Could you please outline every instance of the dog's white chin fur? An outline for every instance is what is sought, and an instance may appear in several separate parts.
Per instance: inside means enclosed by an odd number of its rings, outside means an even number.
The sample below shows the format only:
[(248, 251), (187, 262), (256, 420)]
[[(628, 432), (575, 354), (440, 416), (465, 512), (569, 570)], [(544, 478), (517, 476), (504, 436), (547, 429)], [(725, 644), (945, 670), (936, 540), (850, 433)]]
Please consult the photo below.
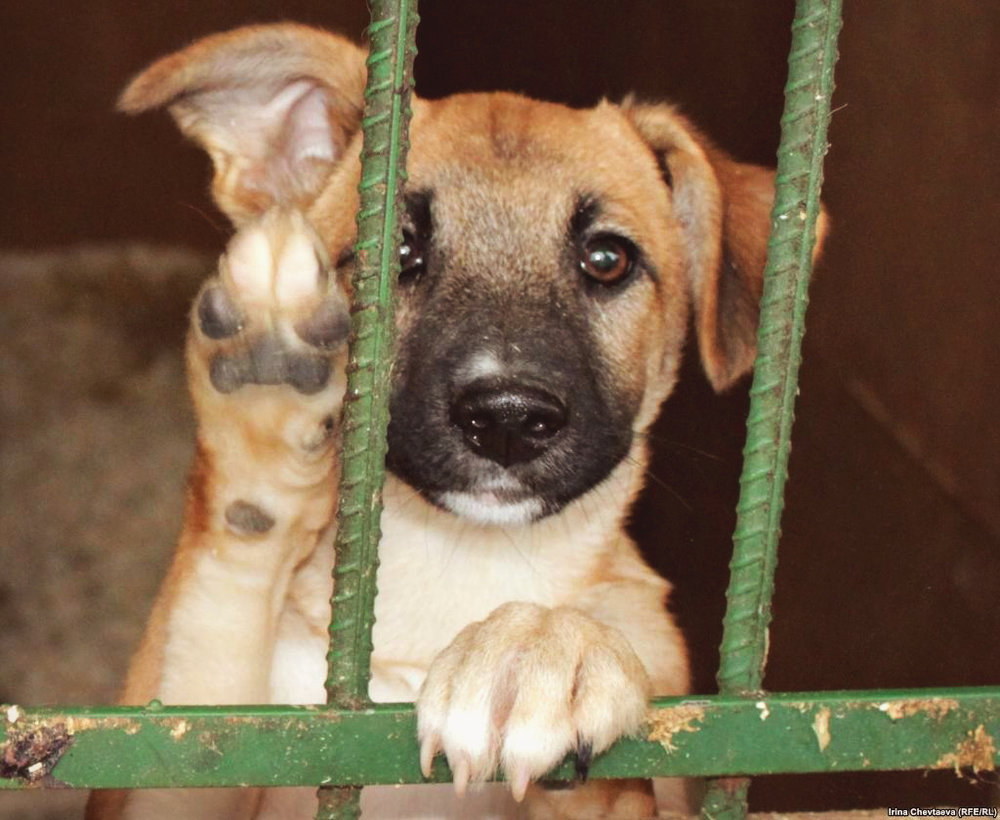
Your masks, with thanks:
[(483, 525), (502, 526), (525, 525), (537, 519), (543, 511), (542, 501), (534, 497), (514, 502), (505, 501), (494, 492), (450, 492), (442, 493), (438, 503), (455, 514)]

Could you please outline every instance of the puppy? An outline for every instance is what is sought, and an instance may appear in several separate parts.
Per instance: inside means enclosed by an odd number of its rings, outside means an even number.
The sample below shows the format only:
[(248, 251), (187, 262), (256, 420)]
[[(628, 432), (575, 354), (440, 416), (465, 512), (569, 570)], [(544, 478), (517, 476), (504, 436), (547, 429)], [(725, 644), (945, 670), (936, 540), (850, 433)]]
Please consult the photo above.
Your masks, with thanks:
[[(423, 768), (443, 752), (454, 774), (454, 786), (365, 789), (362, 808), (370, 817), (650, 817), (660, 808), (686, 809), (684, 783), (628, 781), (593, 782), (555, 791), (536, 782), (568, 753), (597, 754), (642, 724), (647, 697), (688, 691), (685, 645), (664, 604), (670, 586), (646, 565), (622, 527), (647, 469), (646, 431), (674, 384), (690, 315), (706, 374), (722, 390), (751, 368), (774, 172), (731, 161), (669, 106), (604, 102), (586, 111), (497, 92), (413, 102), (383, 523), (370, 694), (376, 701), (416, 701)], [(123, 704), (323, 703), (337, 476), (337, 428), (343, 394), (349, 275), (353, 267), (365, 52), (338, 36), (298, 25), (253, 26), (205, 39), (150, 66), (125, 90), (120, 107), (131, 113), (167, 106), (183, 132), (207, 150), (215, 166), (213, 196), (238, 230), (195, 306), (187, 347), (189, 382), (198, 417), (198, 438), (180, 544), (127, 677)], [(309, 789), (95, 792), (88, 818), (308, 818), (316, 808)], [(465, 789), (501, 770), (508, 784)]]

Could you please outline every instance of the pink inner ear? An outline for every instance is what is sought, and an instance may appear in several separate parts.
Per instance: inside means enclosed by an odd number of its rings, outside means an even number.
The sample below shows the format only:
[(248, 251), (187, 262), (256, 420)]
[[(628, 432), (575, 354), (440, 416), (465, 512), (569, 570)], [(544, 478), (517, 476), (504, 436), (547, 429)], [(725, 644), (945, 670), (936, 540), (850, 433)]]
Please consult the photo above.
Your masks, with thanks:
[[(293, 167), (304, 161), (313, 160), (320, 160), (332, 163), (337, 159), (332, 131), (328, 112), (326, 95), (322, 89), (305, 81), (299, 81), (286, 88), (279, 97), (291, 92), (300, 92), (298, 97), (288, 109), (283, 136), (283, 152)], [(305, 93), (301, 93), (302, 86), (306, 87)]]
[(222, 149), (223, 153), (239, 158), (240, 187), (265, 194), (272, 202), (292, 204), (315, 194), (322, 178), (339, 157), (343, 147), (338, 145), (330, 117), (326, 90), (310, 80), (301, 79), (290, 82), (264, 101), (260, 87), (216, 92), (217, 104), (211, 117), (206, 143)]
[(265, 139), (258, 142), (262, 149), (259, 181), (263, 182), (266, 190), (276, 202), (292, 203), (316, 193), (320, 180), (338, 158), (339, 153), (329, 115), (326, 93), (320, 86), (305, 80), (298, 80), (285, 87), (261, 109), (262, 124), (266, 131)]

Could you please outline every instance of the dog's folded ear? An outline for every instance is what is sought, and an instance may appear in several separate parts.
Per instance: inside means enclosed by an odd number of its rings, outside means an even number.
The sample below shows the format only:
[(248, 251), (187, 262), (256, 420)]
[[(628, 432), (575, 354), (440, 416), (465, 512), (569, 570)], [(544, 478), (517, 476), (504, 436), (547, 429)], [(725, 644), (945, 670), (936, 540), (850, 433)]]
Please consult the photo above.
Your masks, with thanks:
[[(686, 247), (688, 275), (701, 360), (710, 383), (721, 392), (752, 368), (756, 352), (756, 334), (774, 191), (774, 170), (736, 162), (714, 146), (688, 121), (668, 105), (642, 105), (628, 99), (621, 108), (657, 156), (666, 182), (671, 187), (675, 213), (680, 222)], [(825, 212), (818, 221), (816, 251), (817, 255), (827, 228)]]
[(360, 124), (366, 75), (364, 50), (344, 38), (302, 25), (279, 24), (247, 27), (205, 38), (185, 49), (160, 60), (133, 79), (118, 101), (120, 109), (132, 114), (167, 105), (182, 131), (206, 149), (215, 166), (213, 193), (218, 205), (237, 225), (275, 204), (305, 208), (319, 193)]

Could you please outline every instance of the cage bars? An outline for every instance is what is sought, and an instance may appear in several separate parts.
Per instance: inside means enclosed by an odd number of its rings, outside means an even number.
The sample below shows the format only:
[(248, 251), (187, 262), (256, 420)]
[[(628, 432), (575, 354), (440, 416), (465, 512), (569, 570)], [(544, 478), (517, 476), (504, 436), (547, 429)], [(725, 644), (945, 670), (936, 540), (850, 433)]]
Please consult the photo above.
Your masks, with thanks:
[[(417, 21), (416, 0), (372, 0), (369, 33), (370, 49), (363, 121), (362, 173), (359, 185), (358, 239), (355, 249), (357, 264), (353, 282), (354, 298), (344, 411), (341, 473), (328, 664), (327, 701), (334, 707), (360, 709), (370, 704), (368, 693), (380, 531), (381, 495), (384, 482), (391, 350), (393, 333), (393, 288), (399, 273), (400, 226)], [(321, 787), (318, 820), (345, 820), (359, 816), (360, 787)]]
[[(797, 0), (793, 23), (772, 216), (758, 330), (758, 349), (754, 369), (736, 525), (717, 682), (721, 694), (754, 695), (762, 686), (786, 480), (809, 284), (820, 208), (823, 162), (828, 147), (827, 136), (841, 16), (841, 0)], [(743, 818), (747, 811), (747, 779), (711, 783), (701, 810), (705, 818)]]
[(371, 43), (363, 127), (362, 174), (360, 184), (359, 237), (355, 248), (357, 263), (353, 284), (352, 328), (343, 421), (343, 448), (336, 543), (335, 592), (332, 603), (327, 689), (329, 703), (343, 708), (367, 705), (373, 625), (382, 487), (384, 483), (391, 341), (393, 333), (392, 287), (399, 273), (400, 215), (405, 164), (416, 15), (416, 0), (378, 0), (372, 3), (373, 22), (369, 30)]

